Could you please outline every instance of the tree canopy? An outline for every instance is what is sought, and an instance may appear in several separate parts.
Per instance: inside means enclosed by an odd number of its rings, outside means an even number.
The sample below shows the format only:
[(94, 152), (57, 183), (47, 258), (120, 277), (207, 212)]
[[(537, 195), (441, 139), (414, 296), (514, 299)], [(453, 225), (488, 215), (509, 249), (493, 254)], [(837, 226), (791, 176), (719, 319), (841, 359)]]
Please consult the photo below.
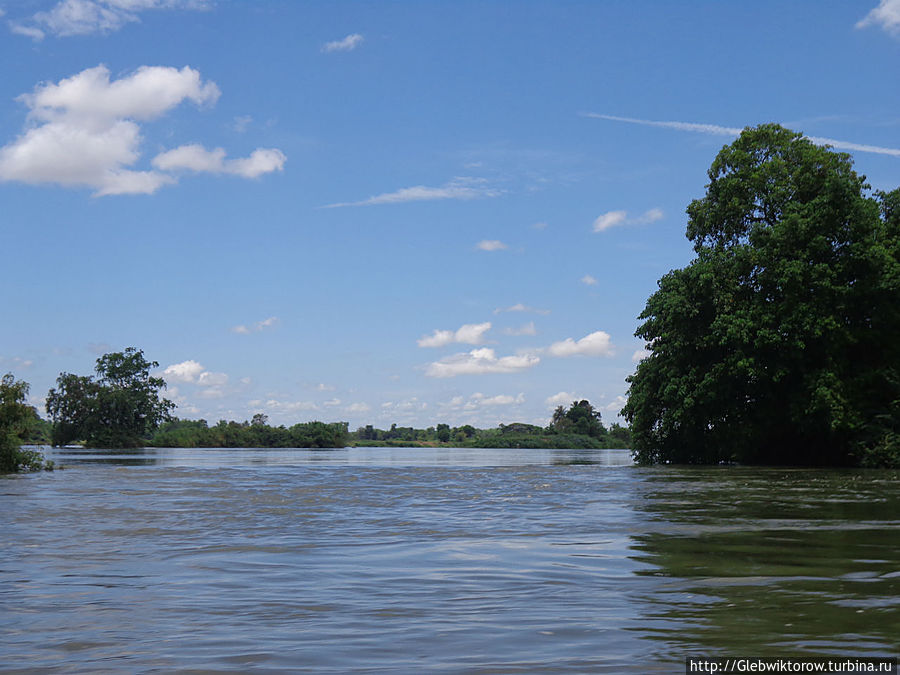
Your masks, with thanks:
[(57, 386), (48, 393), (46, 408), (53, 422), (52, 443), (57, 446), (80, 440), (90, 447), (113, 448), (140, 447), (160, 424), (169, 418), (175, 403), (158, 396), (166, 385), (163, 379), (150, 376), (150, 369), (158, 367), (159, 363), (146, 361), (142, 350), (130, 347), (121, 352), (107, 353), (96, 360), (95, 377), (61, 373), (57, 380)]
[(850, 156), (819, 145), (776, 124), (746, 129), (734, 143), (722, 149), (710, 168), (706, 196), (689, 204), (687, 233), (697, 256), (687, 267), (665, 274), (639, 318), (644, 321), (635, 334), (645, 340), (650, 353), (629, 379), (628, 401), (622, 413), (632, 425), (634, 455), (639, 462), (717, 463), (728, 462), (817, 465), (890, 464), (900, 461), (900, 234), (900, 190), (871, 195), (865, 177), (854, 172)]
[[(7, 373), (0, 380), (0, 473), (9, 473), (24, 470), (39, 470), (44, 467), (43, 458), (37, 451), (20, 448), (22, 443), (39, 420), (34, 408), (24, 403), (30, 386), (22, 380), (16, 380), (11, 373)], [(47, 468), (53, 468), (48, 463)]]

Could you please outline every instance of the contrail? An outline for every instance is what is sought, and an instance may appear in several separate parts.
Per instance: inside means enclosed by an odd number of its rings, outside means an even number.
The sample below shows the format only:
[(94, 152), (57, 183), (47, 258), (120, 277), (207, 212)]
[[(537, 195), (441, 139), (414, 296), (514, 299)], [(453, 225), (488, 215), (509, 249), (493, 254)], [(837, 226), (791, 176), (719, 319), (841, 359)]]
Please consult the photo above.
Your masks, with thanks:
[[(667, 128), (721, 136), (738, 136), (743, 130), (739, 128), (708, 124), (673, 121), (658, 121), (591, 113), (581, 113), (584, 117), (637, 124), (641, 125)], [(900, 149), (890, 148), (856, 143), (821, 137), (808, 136), (807, 138), (813, 143), (821, 145), (830, 145), (836, 149), (879, 154), (900, 157)]]

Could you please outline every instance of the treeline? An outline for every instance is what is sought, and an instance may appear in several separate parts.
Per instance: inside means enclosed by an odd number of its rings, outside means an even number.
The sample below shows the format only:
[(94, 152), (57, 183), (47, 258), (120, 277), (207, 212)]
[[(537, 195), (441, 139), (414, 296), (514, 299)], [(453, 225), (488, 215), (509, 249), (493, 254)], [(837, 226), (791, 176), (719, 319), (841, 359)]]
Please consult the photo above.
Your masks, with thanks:
[(289, 427), (282, 426), (269, 426), (265, 415), (256, 415), (251, 422), (220, 421), (210, 428), (206, 420), (185, 420), (175, 419), (163, 423), (146, 444), (151, 447), (175, 447), (190, 448), (194, 447), (255, 448), (341, 448), (347, 446), (349, 441), (348, 426), (347, 422), (327, 423), (316, 421), (295, 424)]
[(316, 421), (289, 426), (270, 426), (266, 414), (256, 414), (251, 421), (238, 422), (222, 420), (212, 427), (204, 420), (186, 420), (174, 419), (163, 423), (147, 442), (150, 447), (311, 448), (338, 448), (348, 446), (404, 446), (423, 447), (434, 446), (488, 448), (630, 448), (630, 431), (615, 423), (608, 430), (601, 422), (600, 415), (587, 400), (571, 403), (570, 408), (558, 407), (547, 427), (522, 423), (504, 424), (492, 429), (478, 429), (471, 425), (452, 427), (445, 423), (426, 428), (401, 427), (394, 424), (388, 429), (379, 429), (369, 424), (349, 433), (347, 422), (325, 423)]
[(569, 409), (559, 405), (547, 427), (522, 423), (502, 424), (492, 429), (479, 429), (467, 424), (457, 427), (441, 424), (423, 429), (412, 427), (400, 427), (395, 424), (384, 430), (367, 425), (350, 434), (349, 441), (352, 446), (428, 446), (443, 445), (457, 447), (496, 448), (630, 448), (630, 429), (614, 423), (607, 429), (602, 423), (600, 413), (586, 400), (571, 403)]

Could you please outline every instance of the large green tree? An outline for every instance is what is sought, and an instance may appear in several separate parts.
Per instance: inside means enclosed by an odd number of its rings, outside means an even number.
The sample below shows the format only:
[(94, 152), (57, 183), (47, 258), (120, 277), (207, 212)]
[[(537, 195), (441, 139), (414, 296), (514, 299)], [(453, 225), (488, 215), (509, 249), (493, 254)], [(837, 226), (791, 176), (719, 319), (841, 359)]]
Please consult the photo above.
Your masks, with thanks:
[(622, 413), (631, 424), (635, 458), (640, 462), (716, 463), (724, 461), (818, 465), (889, 464), (897, 461), (900, 424), (900, 231), (900, 191), (870, 194), (865, 177), (855, 173), (849, 156), (815, 144), (798, 134), (773, 124), (746, 129), (734, 143), (723, 148), (710, 167), (706, 196), (689, 204), (687, 233), (697, 255), (690, 265), (664, 275), (640, 317), (644, 322), (635, 334), (645, 340), (650, 353), (630, 378), (628, 401)]
[(159, 363), (146, 361), (142, 350), (129, 347), (123, 351), (106, 354), (97, 359), (94, 377), (61, 373), (57, 380), (57, 387), (50, 390), (47, 399), (47, 411), (54, 424), (52, 441), (55, 446), (80, 440), (92, 448), (139, 447), (145, 443), (162, 422), (169, 419), (175, 404), (159, 395), (166, 385), (163, 379), (150, 376), (150, 370), (158, 367)]

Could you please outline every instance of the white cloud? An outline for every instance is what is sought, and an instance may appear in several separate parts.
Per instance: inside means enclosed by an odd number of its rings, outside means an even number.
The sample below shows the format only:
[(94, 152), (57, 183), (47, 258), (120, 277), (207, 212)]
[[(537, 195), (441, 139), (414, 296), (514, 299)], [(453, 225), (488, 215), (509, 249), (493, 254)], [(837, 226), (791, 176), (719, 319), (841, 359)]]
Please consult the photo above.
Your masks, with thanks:
[(466, 353), (459, 353), (429, 364), (425, 374), (430, 377), (447, 378), (462, 375), (472, 375), (496, 373), (516, 373), (530, 368), (538, 364), (540, 360), (537, 356), (526, 354), (511, 356), (497, 357), (493, 349), (487, 348), (479, 348)]
[(497, 190), (486, 187), (478, 182), (473, 183), (470, 179), (457, 178), (441, 187), (416, 186), (400, 189), (394, 192), (380, 194), (360, 201), (338, 203), (327, 205), (323, 208), (334, 208), (352, 206), (360, 206), (403, 203), (409, 202), (452, 199), (457, 200), (469, 200), (487, 197), (495, 197), (502, 193)]
[(319, 407), (314, 402), (306, 401), (282, 401), (275, 399), (270, 399), (265, 402), (265, 406), (268, 410), (285, 413), (293, 413), (307, 411), (318, 411)]
[(596, 233), (625, 223), (627, 216), (627, 211), (617, 210), (619, 211), (611, 211), (601, 215), (595, 220), (593, 228)]
[(280, 323), (280, 318), (272, 316), (249, 326), (243, 324), (232, 327), (231, 331), (238, 334), (249, 334), (262, 331), (266, 329), (274, 327)]
[(520, 393), (514, 397), (510, 395), (498, 395), (491, 397), (487, 397), (483, 394), (479, 393), (474, 393), (471, 398), (478, 402), (479, 406), (486, 406), (490, 407), (495, 406), (506, 406), (510, 405), (521, 404), (525, 402), (524, 393)]
[(140, 158), (141, 133), (138, 123), (156, 119), (187, 100), (201, 106), (214, 104), (221, 93), (215, 83), (202, 81), (200, 73), (187, 66), (182, 68), (143, 66), (130, 75), (111, 81), (109, 69), (101, 64), (55, 83), (44, 83), (17, 99), (30, 108), (28, 126), (18, 138), (0, 149), (0, 181), (17, 181), (31, 184), (54, 183), (64, 186), (93, 188), (95, 196), (119, 194), (149, 194), (177, 180), (165, 170), (188, 168), (253, 177), (282, 167), (285, 157), (280, 151), (259, 149), (246, 159), (224, 160), (224, 150), (206, 151), (201, 146), (186, 146), (158, 155), (154, 161), (155, 171), (131, 169)]
[(364, 42), (364, 37), (360, 34), (351, 34), (339, 40), (328, 42), (322, 47), (321, 52), (328, 53), (339, 51), (351, 51), (355, 49)]
[(34, 363), (32, 360), (19, 357), (15, 357), (7, 358), (0, 356), (0, 364), (3, 368), (16, 369), (29, 369)]
[(477, 250), (488, 251), (492, 251), (505, 250), (509, 247), (501, 241), (497, 240), (481, 240), (476, 246)]
[(581, 356), (613, 356), (614, 350), (610, 335), (603, 331), (596, 331), (577, 341), (570, 338), (552, 344), (547, 350), (553, 356), (560, 357)]
[(532, 228), (536, 230), (542, 230), (544, 229), (549, 225), (545, 222), (538, 222), (534, 224), (533, 223)]
[[(163, 370), (163, 379), (169, 382), (176, 382), (195, 385), (203, 388), (196, 395), (204, 399), (216, 399), (223, 398), (227, 393), (225, 389), (229, 381), (229, 376), (225, 373), (208, 371), (198, 362), (194, 360), (190, 360), (171, 365)], [(184, 396), (179, 396), (178, 402), (186, 400)], [(171, 389), (177, 394), (179, 390), (176, 386)]]
[(153, 166), (164, 171), (188, 170), (188, 171), (235, 175), (246, 178), (256, 178), (264, 174), (283, 169), (286, 157), (280, 150), (258, 148), (247, 158), (225, 160), (225, 149), (219, 148), (210, 151), (198, 144), (189, 144), (158, 154), (152, 161)]
[(233, 121), (232, 128), (235, 132), (240, 133), (244, 133), (252, 122), (253, 120), (252, 116), (246, 115), (248, 116), (236, 116)]
[(879, 25), (887, 32), (894, 36), (900, 36), (900, 0), (880, 0), (879, 5), (873, 9), (861, 20), (856, 25), (857, 28), (864, 28), (873, 25)]
[(508, 328), (504, 329), (504, 333), (508, 335), (517, 336), (527, 335), (532, 336), (537, 334), (534, 322), (533, 321), (525, 324), (517, 328)]
[[(708, 124), (671, 121), (656, 121), (590, 113), (585, 113), (584, 116), (594, 118), (615, 121), (694, 132), (720, 136), (738, 136), (743, 130), (739, 128)], [(881, 154), (900, 157), (900, 149), (862, 144), (821, 137), (807, 136), (808, 140), (819, 145), (829, 145), (836, 149)], [(897, 0), (891, 0), (892, 7)]]
[(371, 408), (368, 404), (359, 402), (348, 405), (344, 410), (345, 412), (353, 414), (353, 413), (358, 414), (370, 412)]
[(631, 359), (633, 363), (637, 363), (651, 355), (650, 351), (646, 349), (637, 349), (633, 354)]
[(551, 408), (555, 408), (560, 405), (566, 406), (572, 402), (579, 400), (579, 396), (566, 392), (562, 391), (545, 399), (545, 404)]
[(336, 407), (341, 405), (341, 400), (337, 398), (333, 398), (322, 403), (323, 407)]
[(480, 344), (484, 342), (483, 336), (493, 325), (489, 322), (477, 324), (468, 324), (461, 326), (457, 331), (443, 330), (435, 330), (431, 336), (424, 336), (417, 341), (418, 346), (423, 347), (442, 347), (453, 343)]
[(138, 13), (142, 11), (164, 9), (201, 9), (207, 5), (206, 0), (62, 0), (49, 10), (37, 13), (24, 22), (15, 22), (10, 25), (14, 32), (39, 40), (43, 39), (47, 33), (60, 36), (85, 35), (95, 33), (108, 33), (118, 30), (127, 23), (140, 21)]
[(534, 313), (544, 315), (550, 314), (550, 310), (534, 308), (520, 303), (504, 308), (498, 308), (494, 310), (494, 314), (498, 314), (508, 312), (515, 312)]
[(198, 377), (206, 370), (201, 364), (193, 360), (190, 360), (171, 365), (164, 369), (162, 377), (168, 381), (191, 383), (197, 382)]
[(618, 415), (619, 411), (624, 407), (628, 400), (623, 396), (619, 395), (612, 402), (604, 407), (604, 411), (613, 412)]
[(646, 224), (654, 222), (661, 219), (664, 215), (661, 209), (657, 208), (652, 208), (635, 218), (629, 218), (627, 212), (623, 210), (611, 211), (601, 215), (594, 221), (593, 228), (593, 232), (601, 232), (616, 226)]
[(461, 411), (469, 413), (485, 408), (502, 407), (514, 405), (519, 405), (525, 403), (525, 396), (523, 392), (515, 396), (503, 394), (489, 397), (480, 392), (475, 392), (467, 399), (462, 396), (455, 396), (448, 402), (439, 404), (439, 407), (446, 411)]
[(209, 387), (218, 387), (226, 385), (229, 380), (228, 374), (215, 372), (203, 371), (197, 378), (196, 383), (199, 385)]
[(592, 275), (586, 274), (580, 280), (583, 284), (591, 286), (598, 284), (598, 280), (594, 277)]

